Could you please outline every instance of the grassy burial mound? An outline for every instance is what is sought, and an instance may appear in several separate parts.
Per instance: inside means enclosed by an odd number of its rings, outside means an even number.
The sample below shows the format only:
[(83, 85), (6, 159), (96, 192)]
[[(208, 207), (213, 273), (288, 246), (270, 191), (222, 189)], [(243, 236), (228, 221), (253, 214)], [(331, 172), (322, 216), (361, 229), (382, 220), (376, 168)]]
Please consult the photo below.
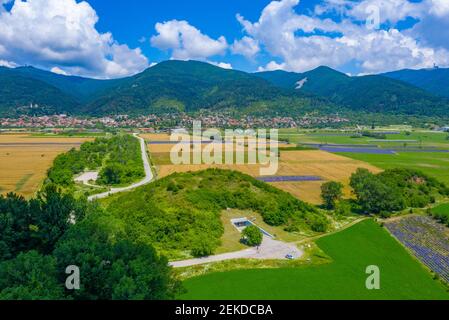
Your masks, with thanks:
[(70, 187), (74, 185), (73, 177), (87, 170), (92, 170), (99, 171), (99, 177), (97, 181), (98, 185), (119, 185), (128, 184), (144, 177), (144, 172), (139, 141), (133, 136), (120, 134), (109, 138), (98, 138), (94, 141), (84, 143), (79, 150), (73, 149), (66, 153), (58, 156), (55, 160), (53, 166), (48, 172), (48, 179), (55, 184), (64, 187)]
[(153, 244), (158, 250), (173, 259), (195, 256), (201, 256), (213, 254), (215, 250), (220, 244), (220, 239), (224, 232), (223, 224), (220, 218), (220, 214), (223, 210), (232, 209), (247, 210), (258, 213), (263, 217), (264, 222), (272, 226), (279, 226), (290, 232), (308, 231), (312, 233), (326, 231), (329, 223), (327, 218), (321, 214), (313, 207), (295, 198), (287, 193), (239, 172), (214, 169), (210, 169), (194, 173), (177, 173), (129, 193), (115, 196), (105, 201), (108, 205), (107, 211), (111, 217), (107, 218), (108, 223), (112, 223), (125, 233), (134, 241), (142, 241)]
[[(180, 298), (187, 299), (251, 299), (255, 300), (272, 299), (406, 299), (449, 299), (449, 295), (446, 288), (439, 282), (432, 279), (431, 274), (400, 245), (386, 230), (382, 228), (372, 220), (366, 220), (341, 232), (324, 237), (317, 241), (318, 246), (334, 260), (328, 264), (291, 268), (248, 270), (240, 270), (212, 273), (189, 279), (184, 282), (187, 292)], [(380, 290), (369, 290), (364, 286), (369, 275), (365, 272), (368, 266), (377, 265), (380, 270)]]

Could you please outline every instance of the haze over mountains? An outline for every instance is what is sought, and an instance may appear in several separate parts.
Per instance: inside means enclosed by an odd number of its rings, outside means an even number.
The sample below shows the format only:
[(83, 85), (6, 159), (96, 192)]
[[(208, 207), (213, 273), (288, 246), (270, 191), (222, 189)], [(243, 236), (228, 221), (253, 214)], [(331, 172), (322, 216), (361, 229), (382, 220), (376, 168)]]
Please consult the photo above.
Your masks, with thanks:
[(223, 69), (209, 64), (195, 61), (166, 61), (150, 68), (141, 73), (131, 77), (113, 80), (100, 80), (61, 75), (29, 67), (10, 68), (0, 67), (0, 114), (6, 115), (56, 113), (84, 114), (89, 115), (160, 113), (183, 111), (191, 112), (203, 109), (220, 110), (229, 110), (258, 115), (278, 114), (283, 115), (295, 115), (313, 111), (324, 113), (342, 111), (413, 115), (422, 115), (445, 116), (449, 110), (449, 69), (415, 70), (405, 70), (379, 75), (352, 77), (327, 67), (322, 67), (303, 73), (276, 71), (251, 74), (239, 71)]

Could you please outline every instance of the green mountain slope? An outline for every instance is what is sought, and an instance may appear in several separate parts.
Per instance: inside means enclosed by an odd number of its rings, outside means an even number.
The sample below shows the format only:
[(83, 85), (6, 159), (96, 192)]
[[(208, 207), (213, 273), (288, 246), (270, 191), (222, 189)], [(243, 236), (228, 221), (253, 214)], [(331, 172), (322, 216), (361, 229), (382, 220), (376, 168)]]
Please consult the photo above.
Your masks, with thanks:
[(0, 68), (0, 74), (7, 75), (16, 75), (41, 81), (59, 89), (64, 93), (74, 97), (81, 102), (87, 102), (105, 90), (111, 89), (127, 79), (107, 80), (101, 80), (72, 76), (61, 75), (31, 67), (19, 67), (14, 69), (4, 68)]
[(79, 107), (79, 104), (76, 99), (64, 93), (60, 90), (44, 82), (37, 80), (17, 75), (0, 73), (0, 115), (7, 115), (26, 114), (35, 115), (50, 114), (70, 112), (76, 112)]
[(282, 98), (290, 98), (295, 99), (301, 97), (300, 94), (274, 86), (265, 80), (243, 72), (219, 68), (209, 64), (195, 61), (168, 61), (159, 64), (121, 83), (119, 87), (106, 93), (100, 98), (88, 105), (86, 111), (93, 114), (132, 112), (157, 112), (163, 110), (195, 111), (201, 109), (223, 109), (230, 108), (242, 110), (246, 108), (250, 108), (256, 103), (263, 101), (272, 102)]
[[(0, 67), (0, 75), (2, 82), (1, 111), (6, 114), (29, 113), (51, 113), (60, 112), (93, 115), (127, 114), (134, 115), (153, 113), (166, 113), (183, 111), (191, 112), (203, 109), (218, 111), (229, 111), (258, 116), (293, 116), (311, 112), (330, 114), (349, 112), (377, 113), (403, 115), (447, 116), (449, 109), (449, 99), (437, 96), (424, 90), (404, 82), (382, 76), (351, 77), (327, 67), (321, 67), (302, 74), (279, 71), (250, 74), (241, 71), (227, 70), (203, 62), (191, 61), (166, 61), (148, 69), (141, 73), (131, 77), (114, 80), (100, 80), (60, 75), (30, 67), (24, 67), (12, 69)], [(27, 110), (19, 106), (37, 104), (42, 107), (38, 110)]]
[(313, 94), (330, 99), (333, 102), (356, 111), (397, 114), (416, 115), (446, 115), (449, 110), (449, 100), (447, 99), (438, 97), (424, 90), (411, 85), (404, 82), (386, 77), (373, 75), (371, 76), (351, 77), (327, 67), (320, 67), (309, 72), (294, 74), (280, 71), (272, 72), (257, 73), (256, 75), (267, 80), (280, 87), (294, 89), (301, 92)]
[(411, 70), (409, 69), (392, 72), (383, 74), (384, 76), (405, 82), (430, 92), (436, 95), (445, 97), (449, 97), (449, 69), (434, 68), (434, 69)]

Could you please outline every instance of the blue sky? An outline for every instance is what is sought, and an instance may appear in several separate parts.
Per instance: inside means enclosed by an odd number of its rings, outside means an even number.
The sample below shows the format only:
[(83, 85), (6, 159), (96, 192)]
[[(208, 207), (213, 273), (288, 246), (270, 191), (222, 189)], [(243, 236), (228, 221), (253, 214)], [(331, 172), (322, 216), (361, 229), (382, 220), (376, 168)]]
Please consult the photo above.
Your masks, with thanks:
[[(130, 0), (130, 2), (98, 0), (90, 0), (88, 1), (97, 12), (100, 17), (98, 29), (104, 32), (111, 31), (119, 42), (126, 43), (133, 47), (140, 46), (145, 54), (153, 61), (158, 61), (170, 59), (170, 53), (152, 47), (149, 41), (150, 37), (156, 34), (154, 27), (156, 23), (175, 19), (180, 20), (185, 20), (213, 38), (217, 38), (223, 35), (228, 39), (240, 38), (243, 36), (242, 27), (236, 19), (236, 14), (240, 13), (254, 20), (258, 19), (263, 8), (272, 1), (266, 0), (250, 0), (246, 1), (238, 0), (192, 0), (188, 1), (170, 0), (165, 1), (143, 0)], [(226, 60), (238, 69), (249, 71), (257, 69), (254, 64), (241, 57), (229, 54)], [(145, 37), (147, 41), (143, 44), (138, 41)]]
[(114, 78), (135, 74), (156, 63), (167, 59), (200, 60), (224, 67), (252, 72), (278, 69), (301, 72), (325, 65), (353, 75), (378, 73), (405, 68), (428, 68), (436, 64), (443, 67), (449, 66), (449, 1), (445, 0), (221, 0), (167, 0), (163, 1), (143, 0), (114, 1), (106, 0), (0, 0), (0, 65), (12, 67), (24, 65), (31, 65), (59, 73), (104, 78)]

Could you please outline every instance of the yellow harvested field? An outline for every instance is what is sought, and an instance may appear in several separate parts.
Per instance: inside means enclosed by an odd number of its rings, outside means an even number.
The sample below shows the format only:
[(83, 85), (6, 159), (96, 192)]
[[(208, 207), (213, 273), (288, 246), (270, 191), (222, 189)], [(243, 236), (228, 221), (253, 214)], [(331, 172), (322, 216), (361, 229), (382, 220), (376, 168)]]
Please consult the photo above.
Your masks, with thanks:
[(56, 156), (73, 148), (79, 147), (81, 143), (93, 139), (85, 138), (70, 138), (64, 137), (58, 138), (54, 137), (48, 138), (36, 137), (32, 137), (28, 135), (0, 135), (0, 193), (4, 194), (12, 191), (27, 197), (32, 196), (39, 188), (45, 176), (47, 171), (51, 166)]
[(322, 204), (321, 193), (321, 185), (325, 182), (315, 181), (305, 181), (303, 182), (280, 182), (270, 183), (270, 184), (295, 196), (300, 199), (308, 202), (314, 204)]
[[(277, 176), (320, 176), (324, 181), (284, 182), (275, 182), (270, 184), (288, 192), (302, 200), (317, 204), (321, 203), (320, 192), (321, 194), (321, 186), (324, 182), (332, 180), (342, 182), (345, 186), (345, 193), (346, 197), (350, 197), (349, 178), (358, 168), (365, 168), (374, 173), (381, 172), (381, 169), (364, 162), (319, 150), (308, 150), (304, 151), (281, 151), (280, 161)], [(201, 171), (210, 168), (216, 168), (240, 171), (254, 177), (259, 177), (261, 167), (266, 167), (266, 165), (236, 165), (208, 165), (204, 164), (198, 165), (172, 165), (170, 159), (170, 152), (174, 145), (167, 144), (149, 144), (148, 147), (152, 156), (152, 160), (157, 168), (158, 177), (161, 178), (177, 172)], [(171, 137), (167, 134), (149, 134), (141, 136), (150, 141), (169, 141)], [(289, 146), (283, 144), (279, 147)]]
[[(381, 169), (360, 161), (355, 160), (323, 151), (290, 151), (288, 152), (281, 152), (280, 165), (276, 176), (318, 176), (324, 179), (320, 182), (276, 182), (271, 184), (294, 195), (302, 200), (317, 204), (321, 203), (320, 195), (321, 189), (321, 185), (326, 181), (332, 180), (342, 182), (345, 186), (345, 195), (350, 198), (349, 177), (359, 168), (365, 168), (374, 173), (381, 172)], [(260, 168), (265, 166), (259, 165), (177, 165), (166, 164), (158, 166), (158, 177), (164, 177), (176, 172), (200, 171), (210, 168), (217, 168), (240, 171), (255, 177), (260, 177)], [(163, 154), (159, 153), (159, 156)]]
[(168, 134), (140, 134), (140, 138), (141, 137), (147, 140), (154, 141), (170, 141), (170, 135)]

